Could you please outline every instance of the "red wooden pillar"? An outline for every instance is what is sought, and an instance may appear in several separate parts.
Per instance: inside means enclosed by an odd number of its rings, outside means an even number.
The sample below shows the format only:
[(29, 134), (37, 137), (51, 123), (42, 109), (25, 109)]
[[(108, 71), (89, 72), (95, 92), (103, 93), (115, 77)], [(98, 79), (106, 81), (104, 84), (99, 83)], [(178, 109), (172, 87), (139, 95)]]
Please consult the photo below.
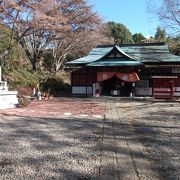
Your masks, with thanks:
[(172, 80), (170, 81), (171, 87), (171, 97), (173, 100), (174, 94), (174, 80)]
[(154, 77), (152, 80), (152, 97), (154, 97)]

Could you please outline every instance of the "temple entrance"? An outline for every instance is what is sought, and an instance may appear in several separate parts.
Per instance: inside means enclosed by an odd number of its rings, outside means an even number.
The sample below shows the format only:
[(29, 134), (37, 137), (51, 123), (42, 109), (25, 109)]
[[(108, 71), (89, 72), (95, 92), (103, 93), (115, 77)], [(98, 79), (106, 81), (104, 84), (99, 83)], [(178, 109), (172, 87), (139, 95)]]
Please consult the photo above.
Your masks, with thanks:
[(101, 95), (110, 96), (111, 95), (111, 91), (114, 89), (118, 89), (116, 90), (120, 89), (116, 87), (119, 86), (119, 79), (116, 78), (116, 76), (111, 77), (113, 78), (107, 80), (100, 83), (101, 91)]
[(118, 96), (129, 97), (130, 93), (132, 93), (133, 89), (132, 83), (130, 82), (123, 81), (115, 76), (113, 76), (113, 77), (107, 80), (103, 81), (100, 83), (101, 91), (101, 95), (108, 96)]
[(129, 94), (133, 92), (133, 87), (131, 82), (129, 82), (121, 81), (120, 94), (120, 96), (128, 97), (131, 95)]
[(97, 82), (99, 83), (100, 87), (99, 89), (100, 95), (111, 96), (121, 96), (128, 97), (132, 95), (135, 87), (135, 82), (139, 80), (139, 78), (136, 72), (128, 72), (124, 73), (120, 72), (98, 72), (97, 75)]

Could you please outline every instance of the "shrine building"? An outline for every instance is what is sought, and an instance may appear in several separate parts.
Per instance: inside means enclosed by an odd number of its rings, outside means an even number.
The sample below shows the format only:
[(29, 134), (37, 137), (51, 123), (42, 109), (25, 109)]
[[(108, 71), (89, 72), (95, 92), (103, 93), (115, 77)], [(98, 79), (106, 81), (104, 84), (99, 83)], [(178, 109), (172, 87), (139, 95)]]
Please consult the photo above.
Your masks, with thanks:
[(170, 53), (167, 44), (163, 43), (147, 43), (143, 44), (132, 44), (110, 45), (106, 45), (98, 46), (92, 49), (90, 53), (86, 56), (66, 63), (67, 66), (73, 69), (71, 77), (72, 95), (99, 96), (119, 96), (123, 97), (136, 96), (152, 96), (156, 98), (167, 98), (180, 97), (180, 56), (176, 56)]

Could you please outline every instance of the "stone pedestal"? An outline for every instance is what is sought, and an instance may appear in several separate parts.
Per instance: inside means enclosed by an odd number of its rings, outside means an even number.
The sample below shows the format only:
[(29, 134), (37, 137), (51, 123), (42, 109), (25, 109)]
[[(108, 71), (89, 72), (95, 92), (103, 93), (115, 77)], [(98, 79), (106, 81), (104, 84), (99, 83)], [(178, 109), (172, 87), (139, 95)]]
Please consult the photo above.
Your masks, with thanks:
[(0, 109), (4, 109), (13, 108), (17, 107), (18, 104), (17, 91), (0, 91)]
[(1, 74), (1, 65), (0, 67), (0, 109), (2, 109), (15, 108), (18, 104), (17, 91), (8, 91), (7, 83), (6, 81), (2, 81)]

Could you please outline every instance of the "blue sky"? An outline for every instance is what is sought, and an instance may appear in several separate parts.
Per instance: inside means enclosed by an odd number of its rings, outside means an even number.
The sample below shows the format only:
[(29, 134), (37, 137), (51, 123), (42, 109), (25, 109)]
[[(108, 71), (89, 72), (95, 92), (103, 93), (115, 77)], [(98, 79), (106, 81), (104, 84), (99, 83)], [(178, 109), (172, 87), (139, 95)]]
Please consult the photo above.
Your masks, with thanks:
[(158, 25), (158, 21), (147, 13), (147, 0), (88, 0), (89, 4), (94, 5), (93, 10), (95, 11), (103, 18), (104, 22), (111, 21), (113, 21), (124, 24), (131, 32), (132, 34), (137, 33), (141, 33), (145, 36), (152, 35), (154, 35), (157, 27)]

